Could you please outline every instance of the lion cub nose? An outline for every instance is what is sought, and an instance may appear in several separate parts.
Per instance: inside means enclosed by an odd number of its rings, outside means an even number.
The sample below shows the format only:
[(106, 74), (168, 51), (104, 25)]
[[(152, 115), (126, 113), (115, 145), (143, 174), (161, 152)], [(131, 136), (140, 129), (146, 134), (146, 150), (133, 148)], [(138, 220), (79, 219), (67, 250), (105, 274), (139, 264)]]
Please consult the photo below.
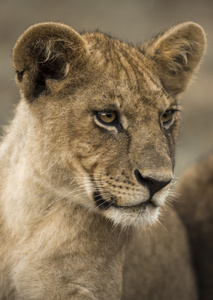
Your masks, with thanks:
[(150, 192), (150, 197), (151, 199), (153, 195), (162, 189), (171, 182), (172, 179), (171, 179), (167, 181), (159, 181), (153, 178), (149, 177), (143, 177), (139, 171), (139, 170), (136, 169), (134, 172), (136, 178), (139, 184), (148, 188)]

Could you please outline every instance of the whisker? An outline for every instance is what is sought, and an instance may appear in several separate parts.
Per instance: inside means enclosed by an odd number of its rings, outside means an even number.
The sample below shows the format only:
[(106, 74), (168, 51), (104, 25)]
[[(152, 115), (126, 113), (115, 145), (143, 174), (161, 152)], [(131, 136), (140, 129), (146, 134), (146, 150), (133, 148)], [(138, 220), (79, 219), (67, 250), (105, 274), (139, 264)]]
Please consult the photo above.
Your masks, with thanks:
[(85, 191), (76, 195), (72, 195), (75, 197), (73, 198), (76, 198), (83, 195), (87, 195), (89, 194)]

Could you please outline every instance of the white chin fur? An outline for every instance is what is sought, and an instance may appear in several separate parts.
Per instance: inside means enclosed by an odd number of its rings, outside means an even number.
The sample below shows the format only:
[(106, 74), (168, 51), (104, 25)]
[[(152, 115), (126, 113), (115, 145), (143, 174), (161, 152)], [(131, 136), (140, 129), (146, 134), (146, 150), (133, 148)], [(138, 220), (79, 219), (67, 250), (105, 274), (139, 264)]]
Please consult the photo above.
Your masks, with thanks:
[(158, 207), (152, 208), (154, 207), (148, 207), (144, 210), (136, 211), (131, 211), (131, 209), (122, 209), (111, 207), (105, 211), (103, 211), (103, 215), (107, 218), (111, 220), (112, 220), (115, 225), (120, 225), (124, 227), (134, 226), (145, 227), (143, 228), (148, 227), (153, 225), (158, 221), (159, 213), (159, 209)]

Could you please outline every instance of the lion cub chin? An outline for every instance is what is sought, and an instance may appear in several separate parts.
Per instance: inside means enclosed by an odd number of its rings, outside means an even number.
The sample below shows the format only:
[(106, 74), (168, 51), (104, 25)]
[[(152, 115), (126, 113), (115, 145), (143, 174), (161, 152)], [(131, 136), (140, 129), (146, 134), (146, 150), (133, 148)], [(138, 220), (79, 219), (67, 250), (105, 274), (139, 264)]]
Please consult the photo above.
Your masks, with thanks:
[(13, 51), (13, 63), (21, 96), (14, 119), (8, 128), (0, 146), (0, 167), (1, 171), (0, 194), (0, 299), (20, 300), (91, 299), (101, 300), (114, 299), (162, 299), (181, 300), (198, 299), (185, 231), (175, 212), (171, 210), (164, 212), (164, 226), (150, 227), (158, 222), (159, 214), (163, 212), (173, 176), (175, 144), (179, 125), (179, 96), (186, 88), (194, 71), (198, 68), (205, 46), (205, 34), (200, 26), (190, 21), (174, 27), (138, 47), (122, 42), (100, 32), (79, 34), (69, 26), (57, 23), (43, 23), (32, 26), (18, 39)]

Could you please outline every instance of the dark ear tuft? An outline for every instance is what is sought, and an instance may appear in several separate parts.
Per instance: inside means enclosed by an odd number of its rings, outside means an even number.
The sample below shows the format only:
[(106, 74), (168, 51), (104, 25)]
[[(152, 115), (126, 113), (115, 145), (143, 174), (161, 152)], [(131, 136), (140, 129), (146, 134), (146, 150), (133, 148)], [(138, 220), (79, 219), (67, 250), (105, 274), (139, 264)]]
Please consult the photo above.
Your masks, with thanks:
[[(52, 92), (48, 85), (48, 80), (63, 81), (68, 75), (70, 71), (75, 69), (75, 71), (83, 65), (86, 60), (86, 56), (87, 48), (85, 40), (76, 32), (68, 26), (58, 23), (42, 23), (30, 27), (19, 39), (14, 47), (13, 56), (13, 61), (17, 76), (17, 81), (21, 90), (27, 100), (32, 101), (43, 93), (45, 95)], [(58, 85), (56, 90), (59, 90)]]
[(67, 73), (66, 67), (69, 68), (69, 65), (66, 59), (66, 43), (59, 41), (49, 41), (48, 46), (44, 41), (43, 46), (40, 41), (33, 49), (33, 55), (38, 65), (37, 75), (36, 73), (35, 78), (35, 86), (33, 94), (34, 98), (37, 98), (43, 91), (50, 92), (46, 90), (46, 80), (51, 79), (60, 80), (66, 77)]
[(160, 78), (167, 91), (175, 95), (177, 95), (184, 91), (190, 80), (193, 73), (198, 67), (204, 52), (206, 43), (204, 30), (197, 24), (192, 22), (186, 22), (172, 28), (168, 31), (143, 45), (142, 48), (146, 55), (155, 61)]

